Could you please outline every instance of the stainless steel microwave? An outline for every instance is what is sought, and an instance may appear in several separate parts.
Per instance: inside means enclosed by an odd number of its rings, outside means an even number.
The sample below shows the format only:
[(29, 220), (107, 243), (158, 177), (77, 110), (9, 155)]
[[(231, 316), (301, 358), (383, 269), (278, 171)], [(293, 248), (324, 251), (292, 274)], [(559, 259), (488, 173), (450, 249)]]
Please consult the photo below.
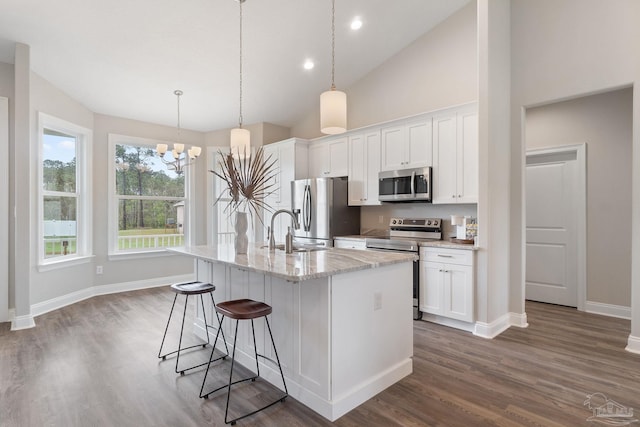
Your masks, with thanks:
[(432, 174), (431, 167), (426, 167), (391, 171), (379, 172), (379, 200), (385, 202), (431, 202), (432, 198), (431, 178)]

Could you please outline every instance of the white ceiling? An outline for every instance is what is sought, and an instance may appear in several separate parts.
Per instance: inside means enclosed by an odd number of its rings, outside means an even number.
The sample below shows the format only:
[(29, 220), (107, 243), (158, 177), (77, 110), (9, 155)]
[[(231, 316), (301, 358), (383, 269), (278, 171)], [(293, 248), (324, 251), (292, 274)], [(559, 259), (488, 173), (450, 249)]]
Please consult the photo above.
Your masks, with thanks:
[[(176, 122), (176, 102), (174, 88), (185, 91), (181, 101), (181, 123), (183, 128), (204, 131), (233, 127), (238, 122), (239, 60), (239, 29), (238, 2), (231, 0), (0, 0), (0, 62), (13, 63), (14, 41), (31, 45), (31, 69), (95, 112), (174, 126)], [(331, 2), (327, 0), (246, 0), (243, 6), (244, 42), (244, 70), (243, 97), (244, 123), (269, 122), (290, 127), (318, 105), (320, 93), (330, 87), (331, 45)], [(468, 2), (464, 0), (336, 0), (336, 87), (344, 90)], [(349, 29), (349, 22), (357, 14), (365, 23), (357, 33)], [(303, 60), (308, 57), (317, 63), (312, 71), (302, 69)]]

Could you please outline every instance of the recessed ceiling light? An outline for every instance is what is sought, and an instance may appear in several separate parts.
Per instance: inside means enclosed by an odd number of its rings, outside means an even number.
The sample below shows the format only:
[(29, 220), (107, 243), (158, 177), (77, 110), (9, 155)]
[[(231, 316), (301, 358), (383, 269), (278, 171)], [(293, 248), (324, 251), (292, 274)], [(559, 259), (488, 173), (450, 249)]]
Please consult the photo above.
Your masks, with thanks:
[(350, 26), (352, 30), (357, 30), (361, 28), (363, 24), (362, 20), (358, 17), (355, 17), (352, 21)]
[(305, 68), (303, 69), (309, 70), (313, 69), (315, 65), (313, 61), (311, 59), (307, 59), (304, 63), (303, 67)]

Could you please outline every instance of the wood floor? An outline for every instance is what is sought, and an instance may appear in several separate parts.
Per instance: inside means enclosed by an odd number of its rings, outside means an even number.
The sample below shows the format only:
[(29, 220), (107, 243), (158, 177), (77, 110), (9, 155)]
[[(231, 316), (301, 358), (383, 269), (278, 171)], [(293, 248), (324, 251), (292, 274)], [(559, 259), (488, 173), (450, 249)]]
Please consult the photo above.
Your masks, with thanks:
[[(238, 422), (238, 426), (466, 426), (581, 426), (594, 425), (586, 420), (592, 413), (583, 403), (589, 393), (599, 392), (627, 407), (640, 408), (640, 357), (624, 351), (630, 327), (629, 321), (581, 313), (573, 309), (529, 302), (526, 307), (530, 325), (527, 329), (512, 328), (493, 340), (486, 340), (467, 333), (425, 322), (414, 322), (414, 373), (332, 424), (291, 398), (252, 417)], [(36, 318), (37, 328), (10, 333), (8, 323), (0, 324), (0, 426), (223, 426), (225, 396), (214, 396), (208, 400), (198, 399), (202, 370), (180, 377), (173, 372), (174, 360), (159, 361), (156, 356), (173, 295), (167, 287), (96, 297)], [(252, 398), (269, 388), (241, 388), (244, 397)]]

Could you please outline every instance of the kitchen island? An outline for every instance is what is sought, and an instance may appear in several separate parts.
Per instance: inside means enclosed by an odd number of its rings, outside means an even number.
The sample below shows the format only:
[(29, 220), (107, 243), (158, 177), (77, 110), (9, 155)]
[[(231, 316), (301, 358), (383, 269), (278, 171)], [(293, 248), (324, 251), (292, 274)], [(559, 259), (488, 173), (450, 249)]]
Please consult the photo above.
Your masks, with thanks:
[[(287, 255), (282, 250), (271, 251), (259, 245), (250, 246), (247, 254), (237, 256), (232, 245), (172, 248), (172, 252), (195, 257), (196, 279), (213, 283), (216, 287), (214, 294), (216, 302), (241, 298), (249, 298), (265, 302), (274, 308), (270, 320), (290, 395), (328, 419), (333, 421), (412, 372), (413, 339), (412, 300), (412, 262), (417, 258), (415, 254), (336, 249), (296, 252)], [(236, 357), (238, 361), (248, 367), (254, 366), (254, 351), (249, 322), (241, 322)], [(256, 320), (257, 349), (275, 360), (268, 338), (265, 342), (266, 323)], [(281, 382), (277, 368), (271, 362), (262, 360), (260, 369), (263, 377), (280, 388)], [(194, 328), (197, 335), (204, 339), (206, 334), (202, 314), (198, 311)], [(233, 331), (230, 321), (225, 321), (224, 330), (229, 347), (233, 341)], [(213, 307), (206, 306), (208, 320), (213, 318)], [(209, 329), (209, 335), (214, 338), (217, 330)], [(218, 348), (224, 348), (219, 340)]]

